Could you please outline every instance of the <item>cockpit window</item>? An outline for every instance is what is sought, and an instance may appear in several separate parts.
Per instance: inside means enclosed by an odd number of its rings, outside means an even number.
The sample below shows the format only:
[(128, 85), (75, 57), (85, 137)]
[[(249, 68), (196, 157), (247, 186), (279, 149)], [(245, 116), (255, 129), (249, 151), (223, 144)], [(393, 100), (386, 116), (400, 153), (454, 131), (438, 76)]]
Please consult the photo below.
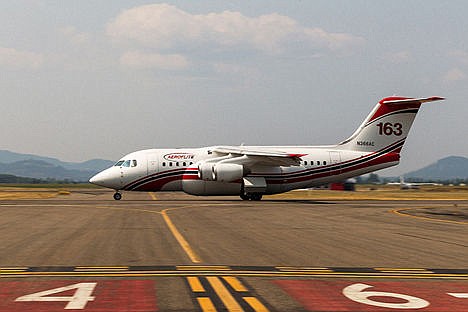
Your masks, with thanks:
[(121, 160), (117, 162), (114, 166), (121, 166), (124, 162), (124, 160)]
[(132, 160), (132, 164), (131, 165), (132, 167), (136, 167), (137, 165), (137, 160)]
[(130, 163), (131, 161), (130, 160), (126, 160), (122, 165), (124, 167), (130, 167)]

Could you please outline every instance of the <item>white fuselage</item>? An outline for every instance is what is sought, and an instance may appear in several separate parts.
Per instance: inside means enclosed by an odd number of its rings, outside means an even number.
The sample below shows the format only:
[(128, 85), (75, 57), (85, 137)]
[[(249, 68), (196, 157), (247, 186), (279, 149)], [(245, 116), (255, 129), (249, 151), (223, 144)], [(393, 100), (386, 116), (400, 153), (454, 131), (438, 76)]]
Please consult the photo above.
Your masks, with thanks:
[[(190, 194), (197, 195), (239, 195), (242, 185), (241, 179), (227, 182), (211, 181), (203, 181), (198, 174), (198, 163), (221, 157), (212, 151), (217, 147), (205, 147), (203, 148), (177, 149), (151, 149), (138, 151), (125, 156), (114, 166), (96, 175), (91, 182), (99, 185), (99, 179), (105, 180), (105, 186), (118, 190), (139, 191), (185, 191)], [(262, 151), (278, 151), (301, 155), (299, 164), (295, 166), (270, 166), (259, 164), (251, 167), (246, 177), (264, 177), (266, 183), (265, 194), (272, 194), (284, 192), (300, 188), (308, 188), (334, 182), (339, 182), (349, 178), (398, 164), (400, 155), (383, 150), (379, 153), (373, 153), (343, 150), (328, 146), (307, 147), (303, 146), (279, 146), (269, 147), (249, 146), (245, 149), (252, 149)]]

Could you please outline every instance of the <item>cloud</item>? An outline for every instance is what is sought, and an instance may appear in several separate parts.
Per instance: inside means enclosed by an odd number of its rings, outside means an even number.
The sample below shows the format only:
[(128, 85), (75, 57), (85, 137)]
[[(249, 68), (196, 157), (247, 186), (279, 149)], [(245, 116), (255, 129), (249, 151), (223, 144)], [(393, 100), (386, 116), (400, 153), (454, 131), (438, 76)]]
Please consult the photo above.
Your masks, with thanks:
[(4, 47), (0, 47), (0, 67), (11, 69), (37, 69), (41, 67), (44, 61), (43, 55), (35, 53), (26, 51), (21, 51), (11, 48)]
[(404, 63), (410, 60), (411, 56), (410, 52), (408, 51), (398, 51), (400, 52), (388, 53), (384, 55), (384, 59), (394, 64), (399, 64)]
[(145, 53), (138, 51), (131, 51), (123, 54), (120, 59), (120, 64), (132, 68), (137, 69), (150, 68), (170, 70), (180, 70), (185, 68), (189, 66), (189, 62), (184, 56), (176, 54), (169, 54), (165, 55), (154, 53)]
[(466, 78), (466, 74), (461, 70), (457, 68), (454, 68), (450, 70), (443, 76), (443, 81), (447, 82), (451, 82), (465, 80)]
[(454, 50), (450, 52), (449, 55), (456, 58), (457, 60), (466, 65), (468, 65), (468, 52), (461, 50)]
[(88, 42), (90, 38), (89, 34), (83, 32), (79, 32), (76, 28), (72, 26), (67, 26), (69, 27), (64, 27), (59, 29), (59, 32), (74, 44), (81, 44), (86, 43)]
[(299, 25), (297, 21), (289, 17), (275, 13), (253, 17), (246, 16), (239, 12), (226, 11), (199, 15), (189, 13), (169, 4), (152, 4), (133, 8), (123, 11), (107, 25), (107, 34), (116, 41), (137, 43), (147, 48), (151, 48), (160, 51), (181, 51), (189, 49), (196, 49), (201, 50), (209, 48), (216, 50), (230, 51), (232, 49), (249, 49), (270, 54), (280, 54), (291, 50), (306, 53), (314, 53), (319, 50), (341, 53), (364, 43), (364, 38), (345, 33), (332, 33), (319, 28), (310, 28)]

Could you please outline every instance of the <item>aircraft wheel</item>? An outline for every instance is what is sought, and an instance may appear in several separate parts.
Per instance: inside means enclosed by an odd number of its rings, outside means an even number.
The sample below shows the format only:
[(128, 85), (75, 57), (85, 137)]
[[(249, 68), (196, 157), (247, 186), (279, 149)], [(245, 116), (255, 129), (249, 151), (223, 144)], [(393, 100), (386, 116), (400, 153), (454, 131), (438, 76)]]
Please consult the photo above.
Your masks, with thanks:
[(260, 201), (262, 198), (262, 194), (260, 193), (254, 193), (252, 194), (251, 194), (250, 198), (252, 199), (250, 200), (256, 201)]
[(121, 193), (117, 192), (113, 195), (113, 198), (116, 200), (121, 200), (122, 196)]
[(250, 200), (251, 199), (249, 195), (247, 194), (245, 194), (241, 193), (240, 196), (242, 200)]

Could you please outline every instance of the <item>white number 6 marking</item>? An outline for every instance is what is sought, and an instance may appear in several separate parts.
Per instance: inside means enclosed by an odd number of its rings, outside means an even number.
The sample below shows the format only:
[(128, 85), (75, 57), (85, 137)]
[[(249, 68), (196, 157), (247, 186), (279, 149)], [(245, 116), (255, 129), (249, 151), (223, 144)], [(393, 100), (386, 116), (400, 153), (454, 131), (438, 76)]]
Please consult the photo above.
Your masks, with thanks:
[[(381, 307), (396, 309), (417, 309), (424, 308), (430, 305), (429, 302), (420, 298), (402, 294), (386, 292), (372, 291), (363, 291), (374, 286), (363, 284), (354, 284), (344, 288), (343, 293), (346, 297), (354, 301), (359, 303)], [(370, 297), (389, 297), (401, 299), (407, 301), (403, 303), (390, 303), (372, 300)]]
[[(72, 285), (39, 292), (19, 297), (15, 301), (27, 302), (29, 301), (52, 302), (68, 302), (64, 309), (84, 309), (88, 301), (92, 301), (96, 298), (91, 295), (97, 283), (78, 283)], [(76, 290), (73, 296), (64, 296), (58, 297), (48, 296), (51, 295), (71, 290), (76, 288)]]

